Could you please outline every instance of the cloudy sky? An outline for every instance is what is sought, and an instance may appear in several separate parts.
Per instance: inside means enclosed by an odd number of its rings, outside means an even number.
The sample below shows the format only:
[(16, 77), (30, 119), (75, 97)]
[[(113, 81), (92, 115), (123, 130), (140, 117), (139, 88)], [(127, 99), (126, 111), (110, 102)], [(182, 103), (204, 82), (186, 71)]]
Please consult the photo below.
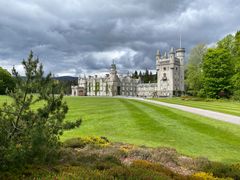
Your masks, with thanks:
[(182, 37), (182, 45), (188, 53), (193, 46), (199, 43), (213, 44), (226, 35), (240, 30), (240, 0), (143, 0), (6, 0), (0, 0), (0, 66), (10, 70), (14, 64), (21, 73), (22, 71), (20, 64), (23, 58), (27, 57), (30, 50), (34, 51), (35, 55), (39, 57), (46, 71), (50, 71), (57, 75), (71, 75), (76, 76), (83, 73), (90, 74), (97, 72), (106, 72), (114, 58), (119, 70), (123, 73), (137, 69), (138, 70), (147, 68), (150, 69), (155, 69), (155, 54), (158, 48), (161, 52), (167, 51), (172, 47), (179, 48), (179, 36), (181, 31)]

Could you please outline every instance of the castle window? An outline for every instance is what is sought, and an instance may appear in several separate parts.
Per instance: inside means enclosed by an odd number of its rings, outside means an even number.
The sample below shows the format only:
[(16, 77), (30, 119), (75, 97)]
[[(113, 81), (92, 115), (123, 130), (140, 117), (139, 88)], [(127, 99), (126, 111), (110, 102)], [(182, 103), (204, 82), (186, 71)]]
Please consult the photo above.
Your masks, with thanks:
[(165, 81), (167, 80), (166, 73), (163, 73), (163, 77), (162, 80)]
[(165, 72), (166, 68), (166, 67), (164, 67), (163, 69)]
[(177, 66), (176, 69), (177, 71)]

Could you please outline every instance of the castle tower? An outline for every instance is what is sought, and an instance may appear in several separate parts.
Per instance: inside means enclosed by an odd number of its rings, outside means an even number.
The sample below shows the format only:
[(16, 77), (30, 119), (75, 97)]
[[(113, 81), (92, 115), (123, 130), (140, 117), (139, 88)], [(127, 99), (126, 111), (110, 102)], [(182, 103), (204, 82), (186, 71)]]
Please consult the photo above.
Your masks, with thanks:
[(176, 82), (174, 82), (176, 78), (175, 75), (176, 77), (176, 72), (175, 74), (176, 69), (176, 65), (175, 52), (173, 46), (170, 50), (169, 55), (169, 74), (168, 72), (169, 78), (169, 96), (173, 96), (174, 95), (175, 85)]
[(160, 81), (161, 77), (160, 79), (161, 73), (161, 55), (160, 50), (157, 50), (156, 57), (156, 69), (157, 73), (156, 71), (157, 75), (157, 79), (158, 89), (160, 89), (160, 85), (159, 87), (160, 83)]
[(174, 63), (175, 55), (174, 48), (172, 47), (169, 53), (169, 55), (170, 63), (173, 64)]
[(185, 49), (184, 48), (180, 48), (176, 50), (176, 56), (180, 61), (181, 65), (184, 65), (185, 51)]
[(184, 84), (184, 68), (185, 54), (185, 50), (184, 48), (180, 48), (176, 50), (176, 56), (180, 61), (180, 80), (179, 78), (180, 82), (180, 89), (183, 93), (185, 91)]
[(120, 90), (121, 92), (119, 84), (119, 79), (117, 75), (116, 63), (115, 65), (114, 60), (111, 66), (110, 73), (110, 78), (109, 83), (110, 87), (110, 91), (109, 91), (111, 96), (121, 95), (120, 94)]
[(179, 96), (184, 90), (184, 64), (185, 52), (184, 48), (177, 49), (176, 52), (172, 47), (167, 55), (166, 51), (162, 57), (160, 56), (160, 52), (158, 49), (156, 56), (156, 60), (157, 80), (157, 92), (158, 96)]
[(78, 80), (78, 84), (80, 91), (79, 90), (79, 95), (84, 96), (88, 95), (87, 94), (87, 80), (85, 74), (83, 77), (79, 76)]

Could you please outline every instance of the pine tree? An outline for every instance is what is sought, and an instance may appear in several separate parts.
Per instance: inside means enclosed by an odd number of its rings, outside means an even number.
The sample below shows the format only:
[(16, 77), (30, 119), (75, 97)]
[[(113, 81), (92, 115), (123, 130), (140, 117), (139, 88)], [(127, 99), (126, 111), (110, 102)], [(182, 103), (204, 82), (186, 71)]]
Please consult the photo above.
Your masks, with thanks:
[(138, 78), (138, 73), (135, 69), (134, 76), (134, 78)]
[(141, 71), (139, 72), (139, 76), (141, 80), (142, 82), (143, 80), (143, 76)]
[[(26, 79), (23, 80), (14, 67), (13, 70), (13, 75), (16, 80), (16, 86), (14, 91), (8, 92), (9, 96), (13, 99), (11, 104), (5, 103), (0, 110), (0, 168), (5, 169), (15, 166), (22, 166), (26, 163), (39, 163), (51, 161), (56, 156), (59, 145), (59, 137), (62, 133), (62, 123), (68, 110), (68, 108), (65, 102), (63, 102), (63, 94), (57, 95), (53, 94), (57, 86), (56, 82), (52, 80), (50, 73), (44, 77), (43, 66), (40, 64), (38, 59), (34, 59), (32, 51), (27, 60), (23, 60), (22, 64), (24, 65)], [(33, 109), (33, 107), (36, 103), (41, 104), (37, 109)], [(37, 92), (37, 94), (33, 94), (33, 92)]]
[(152, 72), (150, 71), (149, 77), (149, 81), (152, 83), (154, 81), (153, 78), (154, 78)]

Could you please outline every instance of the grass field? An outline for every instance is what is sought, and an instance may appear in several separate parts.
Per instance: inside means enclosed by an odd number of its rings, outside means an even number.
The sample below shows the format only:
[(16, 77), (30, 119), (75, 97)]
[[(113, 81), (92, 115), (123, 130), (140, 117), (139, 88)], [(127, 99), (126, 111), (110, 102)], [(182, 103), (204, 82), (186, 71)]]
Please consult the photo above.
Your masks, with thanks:
[(156, 98), (152, 100), (154, 100), (175, 104), (183, 105), (193, 107), (209, 110), (226, 113), (226, 114), (230, 114), (240, 116), (240, 102), (233, 102), (225, 100), (221, 100), (203, 101), (205, 100), (199, 101), (200, 100), (195, 101), (190, 99), (191, 100), (183, 100), (180, 98), (160, 98), (156, 99)]
[[(66, 120), (73, 121), (80, 117), (83, 119), (83, 123), (80, 128), (64, 132), (62, 139), (63, 140), (74, 137), (83, 136), (105, 136), (112, 141), (118, 141), (140, 145), (153, 146), (151, 147), (163, 146), (172, 147), (177, 149), (181, 153), (192, 156), (202, 156), (207, 157), (211, 160), (233, 163), (234, 162), (240, 162), (240, 126), (213, 120), (193, 114), (170, 108), (132, 100), (116, 98), (70, 97), (65, 97), (66, 100), (69, 106), (69, 112), (67, 115)], [(0, 102), (7, 97), (2, 97)]]

